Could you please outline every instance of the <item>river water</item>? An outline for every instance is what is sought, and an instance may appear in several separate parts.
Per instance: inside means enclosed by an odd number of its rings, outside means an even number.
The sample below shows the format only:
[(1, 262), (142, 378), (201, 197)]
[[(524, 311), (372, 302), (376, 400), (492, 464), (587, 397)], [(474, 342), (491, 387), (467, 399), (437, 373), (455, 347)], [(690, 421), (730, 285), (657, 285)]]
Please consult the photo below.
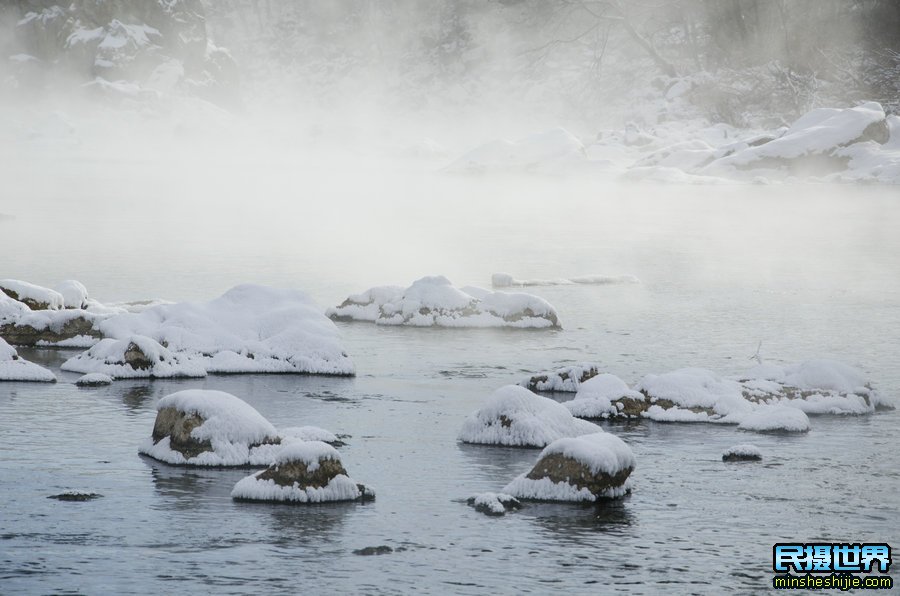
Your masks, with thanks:
[[(167, 164), (166, 176), (154, 162), (90, 160), (64, 162), (48, 177), (26, 156), (8, 168), (20, 177), (0, 202), (0, 243), (2, 275), (48, 285), (67, 278), (79, 278), (100, 301), (154, 298), (209, 299), (240, 282), (302, 287), (324, 307), (375, 284), (410, 282), (425, 274), (446, 274), (456, 285), (489, 285), (491, 272), (505, 271), (521, 278), (553, 278), (589, 274), (634, 274), (641, 284), (530, 288), (558, 308), (562, 331), (437, 330), (338, 323), (359, 372), (355, 378), (247, 375), (171, 381), (119, 381), (105, 388), (81, 389), (58, 367), (71, 350), (19, 350), (22, 355), (54, 369), (61, 381), (53, 385), (6, 383), (0, 386), (0, 593), (464, 593), (722, 593), (758, 593), (771, 585), (772, 544), (785, 541), (884, 542), (900, 540), (897, 411), (862, 417), (812, 417), (812, 431), (801, 436), (751, 434), (721, 425), (616, 422), (603, 425), (631, 445), (638, 462), (631, 496), (597, 506), (541, 504), (498, 518), (488, 518), (465, 505), (466, 496), (502, 487), (533, 464), (538, 451), (458, 444), (455, 437), (463, 421), (493, 390), (535, 371), (571, 362), (596, 361), (631, 384), (645, 374), (698, 365), (727, 375), (741, 371), (762, 340), (761, 356), (779, 363), (826, 355), (861, 367), (885, 394), (900, 397), (900, 206), (894, 189), (808, 185), (721, 187), (618, 186), (547, 178), (465, 180), (416, 170), (387, 174), (373, 167), (357, 175), (276, 161), (216, 165)], [(194, 386), (228, 391), (246, 400), (277, 426), (316, 425), (351, 436), (341, 453), (351, 476), (377, 490), (374, 503), (299, 507), (231, 502), (229, 491), (248, 470), (177, 469), (137, 455), (137, 445), (151, 430), (159, 397)], [(759, 464), (725, 465), (722, 450), (741, 441), (755, 443), (766, 456)], [(90, 502), (64, 502), (46, 498), (69, 488), (103, 494)], [(384, 544), (390, 553), (364, 557), (352, 551)]]

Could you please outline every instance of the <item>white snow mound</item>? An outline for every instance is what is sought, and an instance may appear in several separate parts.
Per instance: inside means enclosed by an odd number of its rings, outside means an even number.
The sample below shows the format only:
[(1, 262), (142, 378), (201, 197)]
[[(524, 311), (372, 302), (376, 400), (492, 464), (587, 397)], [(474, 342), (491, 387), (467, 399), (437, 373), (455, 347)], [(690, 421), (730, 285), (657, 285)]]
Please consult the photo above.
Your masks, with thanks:
[[(62, 366), (62, 370), (82, 373), (101, 373), (117, 379), (126, 378), (162, 378), (185, 377), (204, 377), (207, 373), (202, 363), (183, 354), (176, 353), (164, 347), (149, 337), (138, 335), (132, 335), (125, 339), (119, 340), (108, 338), (101, 340), (86, 351), (65, 361)], [(129, 365), (129, 358), (137, 349), (142, 354), (140, 363), (135, 366)]]
[(458, 437), (460, 441), (469, 443), (535, 447), (543, 447), (558, 439), (599, 432), (600, 428), (592, 423), (575, 418), (563, 405), (555, 401), (535, 394), (518, 385), (509, 385), (496, 390), (482, 408), (472, 414), (464, 423)]
[(16, 350), (0, 337), (0, 381), (56, 382), (56, 377), (52, 372), (45, 368), (24, 359), (19, 356)]
[(98, 326), (104, 336), (121, 339), (136, 335), (144, 335), (196, 363), (210, 373), (302, 373), (351, 375), (355, 372), (353, 363), (346, 353), (335, 325), (323, 315), (313, 301), (301, 292), (247, 284), (232, 288), (220, 297), (205, 303), (190, 302), (154, 305), (136, 313), (125, 313), (103, 320)]

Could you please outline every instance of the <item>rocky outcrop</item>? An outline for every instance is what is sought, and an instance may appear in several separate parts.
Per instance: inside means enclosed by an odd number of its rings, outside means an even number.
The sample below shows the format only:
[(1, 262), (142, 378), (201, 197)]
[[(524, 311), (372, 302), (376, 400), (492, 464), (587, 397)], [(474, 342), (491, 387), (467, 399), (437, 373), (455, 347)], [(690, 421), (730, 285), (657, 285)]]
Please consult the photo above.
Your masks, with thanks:
[(13, 320), (0, 324), (0, 336), (12, 345), (27, 346), (67, 344), (74, 341), (78, 343), (78, 347), (85, 347), (85, 344), (91, 344), (101, 338), (101, 334), (95, 327), (95, 318), (86, 312), (68, 310), (48, 317), (23, 321)]

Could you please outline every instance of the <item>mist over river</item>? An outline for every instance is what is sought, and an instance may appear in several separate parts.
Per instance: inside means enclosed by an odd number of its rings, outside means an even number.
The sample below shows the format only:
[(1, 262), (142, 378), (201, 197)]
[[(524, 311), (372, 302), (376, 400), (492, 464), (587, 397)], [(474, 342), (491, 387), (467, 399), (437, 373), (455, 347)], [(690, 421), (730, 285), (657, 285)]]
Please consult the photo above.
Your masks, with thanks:
[[(146, 299), (207, 300), (244, 281), (305, 290), (324, 309), (374, 284), (408, 284), (426, 274), (444, 274), (456, 285), (490, 286), (492, 273), (507, 272), (518, 278), (563, 278), (589, 274), (636, 275), (642, 283), (527, 288), (557, 307), (562, 330), (425, 329), (338, 322), (358, 374), (352, 378), (294, 375), (216, 375), (194, 380), (121, 380), (103, 388), (78, 388), (60, 365), (74, 350), (19, 348), (19, 355), (53, 370), (58, 384), (4, 383), (0, 388), (0, 593), (464, 593), (722, 593), (758, 593), (770, 584), (774, 542), (899, 542), (897, 410), (865, 416), (812, 416), (809, 434), (749, 434), (730, 425), (612, 421), (601, 425), (632, 446), (637, 462), (630, 496), (596, 505), (534, 504), (501, 518), (488, 518), (465, 504), (470, 494), (498, 490), (533, 465), (537, 450), (458, 444), (456, 437), (464, 419), (498, 387), (569, 362), (595, 361), (630, 384), (646, 375), (694, 365), (730, 375), (746, 369), (759, 344), (763, 359), (780, 364), (827, 356), (859, 367), (887, 397), (900, 397), (900, 204), (892, 187), (807, 184), (690, 186), (622, 185), (591, 179), (527, 176), (458, 177), (413, 162), (391, 163), (374, 160), (347, 171), (332, 161), (286, 154), (195, 160), (179, 155), (143, 160), (63, 155), (51, 165), (23, 151), (3, 163), (10, 183), (0, 199), (3, 275), (50, 286), (62, 279), (78, 278), (101, 303)], [(138, 455), (137, 445), (151, 433), (158, 398), (185, 388), (220, 389), (244, 399), (278, 427), (316, 425), (350, 437), (340, 451), (349, 473), (378, 492), (373, 503), (296, 506), (232, 502), (230, 489), (248, 470), (177, 468)], [(730, 465), (720, 459), (726, 447), (751, 441), (765, 454), (762, 463)], [(101, 493), (93, 502), (65, 502), (46, 498), (68, 489)], [(363, 557), (353, 551), (385, 544), (390, 554)]]

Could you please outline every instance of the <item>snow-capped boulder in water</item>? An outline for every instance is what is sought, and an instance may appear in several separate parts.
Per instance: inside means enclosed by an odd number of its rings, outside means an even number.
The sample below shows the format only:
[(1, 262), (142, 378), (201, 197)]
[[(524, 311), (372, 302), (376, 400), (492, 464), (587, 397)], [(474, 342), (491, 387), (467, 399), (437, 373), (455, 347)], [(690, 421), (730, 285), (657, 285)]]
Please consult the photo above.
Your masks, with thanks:
[(467, 500), (467, 504), (471, 506), (477, 511), (489, 516), (503, 516), (507, 511), (520, 509), (522, 505), (520, 501), (513, 496), (503, 493), (486, 492), (471, 497)]
[(536, 374), (525, 380), (518, 384), (532, 391), (553, 392), (577, 392), (583, 383), (597, 375), (600, 369), (599, 364), (589, 363), (583, 363), (562, 367), (554, 370)]
[(466, 419), (458, 436), (460, 441), (467, 443), (530, 447), (543, 447), (560, 438), (578, 436), (597, 432), (601, 429), (592, 423), (574, 418), (566, 408), (558, 402), (535, 394), (520, 386), (509, 385), (494, 392), (485, 405)]
[(757, 446), (750, 444), (742, 444), (729, 447), (723, 454), (721, 459), (725, 462), (748, 461), (758, 461), (762, 460), (762, 454)]
[(0, 337), (0, 381), (56, 382), (56, 378), (54, 374), (45, 368), (24, 359), (19, 356), (16, 350)]
[(318, 441), (290, 443), (279, 450), (272, 464), (267, 469), (244, 478), (235, 485), (231, 494), (233, 499), (241, 501), (271, 501), (303, 504), (342, 501), (364, 501), (374, 499), (374, 491), (354, 481), (348, 476), (337, 451), (328, 444)]
[(75, 384), (80, 387), (93, 387), (109, 385), (113, 382), (113, 378), (108, 375), (100, 373), (89, 373), (82, 376), (76, 380)]
[(209, 390), (184, 390), (164, 397), (157, 403), (157, 414), (151, 437), (141, 445), (139, 452), (164, 462), (176, 465), (221, 466), (267, 465), (274, 461), (276, 452), (281, 448), (281, 440), (275, 427), (250, 405), (236, 397), (225, 392)]
[(362, 293), (350, 296), (339, 306), (328, 309), (327, 314), (330, 318), (340, 321), (367, 321), (385, 325), (403, 325), (423, 327), (500, 327), (523, 328), (560, 328), (557, 312), (546, 300), (529, 294), (496, 292), (474, 287), (455, 288), (448, 279), (442, 276), (430, 276), (419, 279), (406, 289), (393, 286), (379, 286)]
[(882, 106), (874, 101), (848, 109), (822, 108), (812, 110), (800, 118), (782, 135), (774, 140), (753, 146), (749, 146), (716, 160), (707, 166), (704, 170), (716, 170), (721, 168), (756, 169), (764, 168), (768, 169), (789, 168), (793, 170), (838, 171), (846, 169), (848, 158), (835, 154), (840, 148), (869, 141), (882, 144), (889, 140), (889, 129)]
[(627, 481), (636, 464), (633, 452), (622, 440), (608, 433), (599, 432), (575, 438), (564, 438), (553, 442), (542, 451), (538, 461), (531, 471), (518, 477), (505, 487), (502, 491), (520, 499), (544, 501), (592, 501), (623, 496), (628, 490)]
[(4, 294), (10, 298), (26, 305), (32, 310), (56, 310), (64, 308), (64, 298), (59, 292), (23, 281), (11, 279), (0, 280), (0, 293)]
[(234, 287), (218, 298), (204, 303), (186, 302), (151, 306), (135, 313), (125, 313), (103, 320), (98, 326), (104, 336), (124, 340), (135, 335), (143, 335), (166, 347), (170, 352), (195, 364), (210, 373), (291, 373), (351, 375), (356, 371), (344, 348), (336, 325), (322, 314), (318, 306), (302, 292), (247, 284)]
[(474, 149), (463, 155), (447, 167), (447, 171), (463, 173), (479, 173), (487, 171), (554, 171), (583, 165), (587, 159), (585, 147), (576, 137), (563, 128), (555, 128), (548, 131), (532, 135), (516, 141), (500, 139), (489, 142)]
[(173, 352), (149, 337), (133, 335), (125, 339), (119, 340), (108, 338), (102, 340), (86, 351), (64, 362), (61, 370), (83, 373), (101, 373), (117, 379), (126, 378), (163, 378), (186, 377), (204, 377), (207, 373), (201, 362), (196, 361), (185, 355)]
[(625, 403), (631, 402), (642, 403), (646, 397), (636, 391), (631, 390), (624, 381), (614, 375), (604, 373), (597, 375), (581, 384), (574, 399), (563, 404), (575, 417), (586, 419), (598, 419), (618, 416), (625, 408)]

